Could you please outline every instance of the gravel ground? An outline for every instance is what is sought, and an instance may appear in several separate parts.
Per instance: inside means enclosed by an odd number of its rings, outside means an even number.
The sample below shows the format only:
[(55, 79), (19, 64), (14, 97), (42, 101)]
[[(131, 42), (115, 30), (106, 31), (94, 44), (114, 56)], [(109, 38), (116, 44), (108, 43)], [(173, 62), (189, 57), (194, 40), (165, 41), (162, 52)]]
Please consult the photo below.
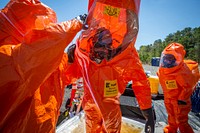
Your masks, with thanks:
[(152, 72), (150, 74), (154, 76), (156, 76), (156, 72), (157, 72), (159, 67), (155, 66), (152, 66), (143, 64), (143, 67), (145, 71), (147, 71)]

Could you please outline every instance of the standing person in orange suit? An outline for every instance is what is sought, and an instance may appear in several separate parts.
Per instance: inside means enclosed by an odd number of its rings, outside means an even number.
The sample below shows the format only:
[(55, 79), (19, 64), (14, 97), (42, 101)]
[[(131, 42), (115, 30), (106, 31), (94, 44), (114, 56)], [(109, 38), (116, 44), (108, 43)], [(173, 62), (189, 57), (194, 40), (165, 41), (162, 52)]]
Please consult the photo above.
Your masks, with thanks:
[(47, 6), (42, 3), (38, 0), (11, 0), (0, 12), (0, 79), (0, 108), (1, 106), (0, 115), (0, 133), (44, 133), (55, 132), (55, 128), (63, 98), (64, 92), (64, 86), (71, 80), (66, 75), (71, 74), (66, 71), (71, 67), (67, 64), (68, 60), (68, 56), (64, 52), (65, 49), (75, 36), (82, 28), (82, 23), (79, 19), (74, 19), (57, 24), (57, 20), (55, 12)]
[(191, 108), (191, 100), (190, 98), (194, 89), (194, 88), (197, 83), (199, 79), (199, 76), (198, 63), (194, 61), (188, 60), (184, 60), (185, 54), (186, 53), (184, 49), (183, 45), (182, 45), (178, 43), (171, 43), (164, 49), (161, 56), (161, 60), (159, 70), (157, 73), (161, 85), (163, 89), (164, 95), (164, 101), (168, 115), (168, 125), (164, 128), (164, 132), (167, 133), (177, 133), (178, 128), (179, 129), (181, 133), (193, 133), (193, 129), (191, 127), (188, 123), (188, 113), (190, 112)]
[(119, 97), (123, 93), (128, 82), (132, 80), (135, 94), (143, 114), (146, 119), (145, 132), (154, 133), (154, 121), (153, 117), (151, 95), (149, 83), (145, 74), (137, 52), (134, 46), (139, 28), (138, 23), (138, 17), (140, 4), (140, 0), (120, 0), (116, 2), (115, 0), (89, 0), (87, 23), (88, 25), (86, 30), (82, 32), (82, 33), (77, 41), (76, 47), (74, 53), (75, 57), (73, 62), (78, 64), (84, 80), (84, 90), (83, 107), (86, 118), (86, 133), (98, 133), (102, 132), (113, 133), (119, 133), (121, 129), (122, 116), (121, 114)]

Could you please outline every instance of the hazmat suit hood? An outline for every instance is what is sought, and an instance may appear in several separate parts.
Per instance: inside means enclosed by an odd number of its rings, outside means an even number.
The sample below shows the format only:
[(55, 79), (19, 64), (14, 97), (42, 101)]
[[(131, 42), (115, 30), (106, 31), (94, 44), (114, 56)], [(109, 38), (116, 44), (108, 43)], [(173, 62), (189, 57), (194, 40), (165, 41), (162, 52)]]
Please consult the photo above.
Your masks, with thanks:
[[(128, 0), (129, 1), (121, 0), (116, 1), (112, 0), (107, 1), (103, 0), (90, 0), (89, 3), (87, 20), (88, 28), (87, 30), (82, 32), (82, 33), (77, 41), (78, 47), (81, 53), (82, 52), (84, 55), (92, 57), (90, 59), (90, 61), (94, 63), (98, 66), (99, 65), (104, 65), (105, 61), (107, 63), (115, 62), (114, 59), (116, 57), (129, 48), (132, 49), (132, 47), (134, 47), (137, 36), (139, 29), (139, 25), (138, 18), (140, 1)], [(96, 56), (93, 51), (97, 51), (92, 47), (95, 46), (95, 42), (91, 40), (95, 40), (97, 34), (99, 39), (100, 37), (102, 42), (106, 43), (105, 44), (105, 48), (100, 51), (99, 51)], [(107, 32), (101, 32), (105, 34), (98, 34), (98, 32), (102, 29), (104, 29), (104, 31), (108, 31), (109, 29), (109, 35)], [(102, 56), (106, 54), (108, 55), (106, 56)], [(109, 44), (112, 43), (112, 45)]]
[[(0, 24), (2, 28), (1, 27), (0, 34), (0, 44), (2, 45), (15, 44), (21, 43), (23, 41), (24, 37), (30, 30), (35, 28), (40, 29), (44, 28), (47, 25), (52, 22), (57, 22), (56, 15), (54, 11), (50, 8), (45, 5), (38, 0), (11, 0), (0, 12), (0, 20), (1, 18)], [(36, 9), (37, 7), (37, 10), (33, 10)]]
[(182, 45), (178, 43), (172, 43), (168, 45), (163, 51), (161, 55), (160, 68), (160, 69), (164, 71), (165, 74), (170, 73), (171, 73), (177, 70), (183, 65), (184, 61), (185, 53), (186, 53), (184, 49), (183, 45)]

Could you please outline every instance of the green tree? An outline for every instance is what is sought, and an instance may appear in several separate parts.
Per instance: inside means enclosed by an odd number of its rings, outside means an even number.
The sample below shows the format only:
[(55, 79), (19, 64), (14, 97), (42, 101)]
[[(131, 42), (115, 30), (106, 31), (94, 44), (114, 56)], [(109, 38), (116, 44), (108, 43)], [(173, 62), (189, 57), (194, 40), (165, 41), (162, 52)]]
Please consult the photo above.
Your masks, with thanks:
[(152, 57), (159, 57), (164, 48), (169, 44), (173, 42), (176, 42), (181, 44), (185, 47), (186, 53), (186, 58), (194, 60), (200, 63), (200, 27), (197, 27), (193, 29), (189, 27), (187, 27), (182, 30), (174, 33), (171, 33), (168, 35), (166, 37), (163, 41), (160, 39), (155, 40), (153, 44), (143, 45), (140, 48), (138, 52), (143, 63), (150, 63)]

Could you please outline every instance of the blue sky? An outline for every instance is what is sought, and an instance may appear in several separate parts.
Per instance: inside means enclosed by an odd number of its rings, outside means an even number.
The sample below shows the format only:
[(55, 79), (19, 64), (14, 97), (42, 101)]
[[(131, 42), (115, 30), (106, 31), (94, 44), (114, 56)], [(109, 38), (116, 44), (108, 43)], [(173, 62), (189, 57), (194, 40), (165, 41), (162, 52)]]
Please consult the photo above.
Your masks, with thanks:
[[(139, 20), (140, 27), (138, 37), (135, 45), (138, 50), (141, 45), (153, 44), (154, 41), (158, 39), (165, 39), (165, 38), (168, 34), (176, 32), (178, 30), (182, 30), (187, 27), (195, 28), (200, 26), (200, 0), (142, 0), (141, 3), (140, 9)], [(73, 18), (81, 14), (87, 13), (87, 8), (88, 0), (42, 0), (40, 1), (52, 8), (57, 14), (58, 20), (59, 22), (72, 19)], [(2, 8), (7, 4), (9, 0), (0, 0), (0, 8)], [(75, 39), (72, 41), (75, 42)]]

